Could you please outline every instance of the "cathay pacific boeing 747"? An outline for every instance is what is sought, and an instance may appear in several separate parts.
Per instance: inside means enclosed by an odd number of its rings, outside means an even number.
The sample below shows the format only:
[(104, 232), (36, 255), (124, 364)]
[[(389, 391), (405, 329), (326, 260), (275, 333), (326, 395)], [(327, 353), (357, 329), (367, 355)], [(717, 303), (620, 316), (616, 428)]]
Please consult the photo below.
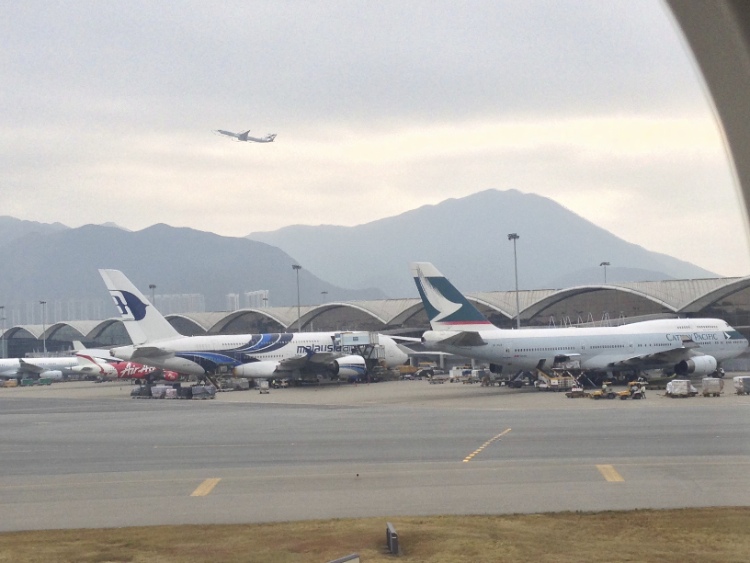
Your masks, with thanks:
[(748, 348), (748, 340), (724, 320), (707, 318), (665, 319), (637, 322), (615, 327), (582, 327), (512, 330), (497, 328), (456, 289), (430, 262), (411, 263), (411, 271), (432, 328), (423, 334), (422, 341), (427, 348), (488, 362), (494, 372), (515, 372), (540, 368), (551, 368), (557, 362), (576, 361), (582, 370), (593, 372), (643, 371), (657, 369), (681, 376), (713, 374), (722, 361), (739, 356)]

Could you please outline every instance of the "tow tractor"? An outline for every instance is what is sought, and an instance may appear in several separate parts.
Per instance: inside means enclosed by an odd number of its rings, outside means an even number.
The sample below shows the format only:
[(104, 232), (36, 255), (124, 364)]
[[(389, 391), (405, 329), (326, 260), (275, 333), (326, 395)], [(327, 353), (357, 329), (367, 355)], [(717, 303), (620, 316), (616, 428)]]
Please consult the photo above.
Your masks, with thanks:
[(576, 385), (564, 394), (569, 398), (587, 398), (591, 394), (584, 390), (582, 386)]
[(628, 384), (628, 389), (616, 393), (617, 397), (622, 400), (632, 399), (635, 400), (646, 399), (645, 390), (645, 383), (637, 381), (633, 381)]
[(612, 382), (606, 381), (602, 384), (602, 388), (597, 390), (590, 393), (589, 397), (596, 400), (604, 398), (609, 399), (613, 399), (616, 397), (616, 393), (611, 389)]

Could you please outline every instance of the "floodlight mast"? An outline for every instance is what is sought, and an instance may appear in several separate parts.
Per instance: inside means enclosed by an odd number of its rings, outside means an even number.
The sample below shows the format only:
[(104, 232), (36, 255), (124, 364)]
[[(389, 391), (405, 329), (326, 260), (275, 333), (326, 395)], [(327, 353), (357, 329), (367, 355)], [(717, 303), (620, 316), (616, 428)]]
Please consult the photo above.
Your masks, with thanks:
[(518, 277), (517, 255), (516, 248), (516, 241), (521, 237), (516, 233), (511, 233), (507, 235), (508, 239), (513, 242), (514, 262), (515, 286), (516, 310), (516, 323), (518, 330), (521, 327), (520, 322), (520, 304), (519, 300)]
[(297, 325), (297, 332), (301, 332), (301, 328), (300, 297), (299, 272), (303, 268), (297, 264), (293, 264), (292, 267), (296, 273), (297, 297), (297, 310), (298, 314)]

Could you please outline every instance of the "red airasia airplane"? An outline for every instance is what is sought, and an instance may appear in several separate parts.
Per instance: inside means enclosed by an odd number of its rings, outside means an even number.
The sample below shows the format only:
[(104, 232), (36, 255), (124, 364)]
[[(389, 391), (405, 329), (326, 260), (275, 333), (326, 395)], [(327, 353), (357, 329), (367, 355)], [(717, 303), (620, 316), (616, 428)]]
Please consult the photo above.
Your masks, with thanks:
[(143, 379), (149, 381), (162, 379), (168, 381), (179, 381), (179, 374), (173, 371), (163, 370), (159, 368), (143, 365), (138, 363), (122, 361), (111, 365), (117, 370), (117, 379)]

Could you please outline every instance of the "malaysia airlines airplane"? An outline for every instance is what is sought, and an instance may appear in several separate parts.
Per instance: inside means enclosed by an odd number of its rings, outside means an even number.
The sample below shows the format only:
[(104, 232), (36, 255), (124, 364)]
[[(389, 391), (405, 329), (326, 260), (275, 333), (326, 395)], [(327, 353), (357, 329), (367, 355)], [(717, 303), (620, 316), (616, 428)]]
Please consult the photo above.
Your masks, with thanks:
[[(342, 346), (336, 341), (337, 332), (325, 332), (188, 336), (180, 335), (172, 326), (148, 301), (120, 270), (99, 270), (102, 277), (118, 309), (133, 344), (112, 349), (110, 354), (118, 358), (181, 373), (200, 377), (219, 372), (231, 372), (235, 375), (253, 378), (281, 377), (297, 380), (345, 379), (352, 376), (364, 376), (367, 372), (366, 360), (349, 346)], [(378, 334), (378, 342), (383, 348), (386, 367), (394, 367), (407, 361), (408, 355), (392, 338)]]
[(537, 368), (550, 368), (559, 362), (577, 361), (582, 370), (594, 372), (642, 371), (656, 369), (680, 376), (709, 375), (716, 371), (721, 361), (737, 357), (748, 349), (748, 340), (723, 320), (706, 318), (682, 319), (665, 319), (637, 322), (616, 327), (583, 327), (511, 330), (497, 328), (478, 310), (430, 263), (420, 262), (409, 265), (432, 328), (423, 334), (422, 341), (426, 348), (489, 362), (492, 371), (498, 373), (504, 370), (514, 373)]
[(249, 136), (250, 130), (240, 133), (236, 133), (228, 131), (222, 130), (216, 130), (215, 132), (226, 136), (231, 137), (241, 142), (249, 142), (266, 143), (273, 142), (277, 135), (275, 134), (268, 134), (263, 137), (255, 137)]

